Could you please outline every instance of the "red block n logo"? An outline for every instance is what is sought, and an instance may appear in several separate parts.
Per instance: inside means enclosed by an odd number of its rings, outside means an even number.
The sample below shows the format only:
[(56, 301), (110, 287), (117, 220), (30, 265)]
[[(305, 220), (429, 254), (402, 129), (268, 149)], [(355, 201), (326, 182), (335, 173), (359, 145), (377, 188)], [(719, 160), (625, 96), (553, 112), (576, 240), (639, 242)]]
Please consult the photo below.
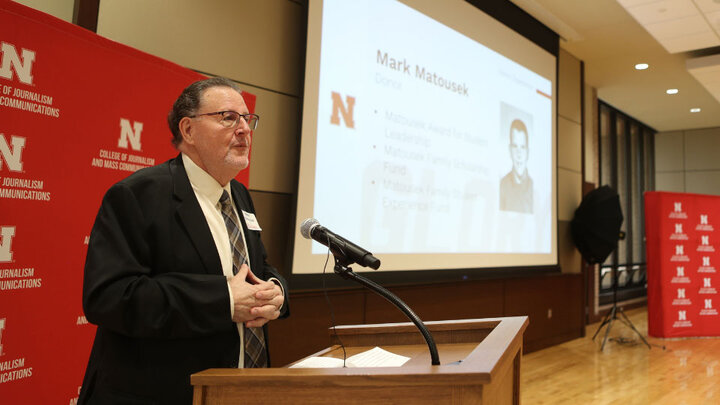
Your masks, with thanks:
[(0, 228), (0, 263), (12, 262), (13, 255), (11, 250), (12, 240), (15, 234), (15, 226), (4, 226)]
[(353, 114), (354, 113), (355, 97), (350, 96), (346, 96), (344, 101), (339, 93), (335, 92), (331, 92), (332, 100), (332, 113), (330, 123), (334, 125), (340, 125), (340, 116), (342, 116), (342, 120), (344, 121), (347, 128), (355, 128)]
[(14, 78), (13, 69), (17, 76), (19, 81), (29, 85), (33, 84), (32, 66), (36, 55), (34, 51), (23, 48), (19, 55), (16, 48), (13, 44), (2, 42), (0, 45), (0, 52), (2, 55), (0, 66), (0, 77), (10, 80)]

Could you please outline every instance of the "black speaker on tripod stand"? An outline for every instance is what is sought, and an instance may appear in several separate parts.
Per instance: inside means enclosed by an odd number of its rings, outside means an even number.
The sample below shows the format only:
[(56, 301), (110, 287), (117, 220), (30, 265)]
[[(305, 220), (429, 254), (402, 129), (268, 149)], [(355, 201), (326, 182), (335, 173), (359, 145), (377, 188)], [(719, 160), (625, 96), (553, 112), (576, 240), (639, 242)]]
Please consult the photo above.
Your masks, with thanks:
[[(619, 239), (624, 238), (624, 234), (620, 229), (624, 219), (621, 208), (618, 193), (606, 184), (590, 192), (585, 196), (576, 210), (571, 223), (571, 235), (576, 246), (586, 262), (590, 264), (602, 264), (613, 251), (617, 248)], [(606, 315), (593, 337), (593, 341), (602, 328), (608, 326), (600, 349), (603, 350), (614, 320), (619, 320), (632, 329), (650, 349), (649, 343), (637, 330), (621, 308), (617, 307), (617, 265), (612, 265), (613, 306)]]

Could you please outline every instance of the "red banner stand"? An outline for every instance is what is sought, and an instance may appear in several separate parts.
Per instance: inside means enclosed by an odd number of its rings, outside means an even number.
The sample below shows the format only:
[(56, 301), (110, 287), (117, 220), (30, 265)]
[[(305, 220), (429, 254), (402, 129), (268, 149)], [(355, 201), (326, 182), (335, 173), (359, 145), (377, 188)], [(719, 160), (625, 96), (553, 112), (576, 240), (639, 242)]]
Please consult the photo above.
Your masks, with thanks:
[(718, 312), (720, 301), (717, 290), (720, 284), (716, 266), (720, 265), (718, 229), (720, 225), (720, 197), (703, 195), (662, 192), (646, 192), (645, 197), (645, 227), (647, 246), (648, 312), (648, 329), (651, 336), (668, 338), (683, 337), (720, 336), (720, 316)]
[[(88, 324), (82, 312), (81, 299), (83, 268), (89, 234), (103, 195), (109, 186), (140, 168), (158, 164), (176, 155), (165, 118), (174, 100), (186, 86), (204, 76), (180, 66), (106, 39), (84, 29), (11, 1), (0, 0), (0, 402), (7, 404), (72, 404), (76, 402), (96, 327)], [(255, 95), (244, 93), (249, 110), (254, 111)], [(239, 174), (238, 179), (247, 185), (248, 174), (247, 169)]]

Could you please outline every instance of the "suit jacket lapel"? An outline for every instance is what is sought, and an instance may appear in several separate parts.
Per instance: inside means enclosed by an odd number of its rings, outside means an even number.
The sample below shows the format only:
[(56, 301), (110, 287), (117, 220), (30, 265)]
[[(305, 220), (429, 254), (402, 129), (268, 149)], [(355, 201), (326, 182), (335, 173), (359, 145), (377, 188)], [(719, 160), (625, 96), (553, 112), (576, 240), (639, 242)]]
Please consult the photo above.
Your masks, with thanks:
[(201, 208), (196, 198), (184, 167), (181, 156), (179, 156), (171, 162), (170, 169), (173, 180), (174, 188), (174, 196), (177, 202), (176, 211), (181, 224), (182, 224), (188, 237), (192, 242), (208, 273), (213, 274), (223, 274), (222, 267), (215, 243)]

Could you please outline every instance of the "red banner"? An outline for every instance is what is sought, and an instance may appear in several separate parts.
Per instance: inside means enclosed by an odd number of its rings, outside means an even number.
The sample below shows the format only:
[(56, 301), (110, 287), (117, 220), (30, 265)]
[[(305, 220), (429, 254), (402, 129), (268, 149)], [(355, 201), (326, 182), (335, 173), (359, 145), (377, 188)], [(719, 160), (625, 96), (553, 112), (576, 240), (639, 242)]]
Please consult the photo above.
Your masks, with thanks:
[(720, 323), (718, 291), (720, 284), (717, 268), (720, 264), (720, 238), (717, 230), (720, 226), (720, 197), (703, 195), (662, 192), (647, 192), (645, 196), (645, 214), (647, 249), (648, 305), (648, 326), (650, 336), (663, 337), (720, 336)]
[[(100, 37), (86, 30), (10, 1), (0, 1), (0, 402), (10, 404), (71, 404), (76, 402), (95, 331), (83, 315), (81, 301), (83, 268), (89, 234), (103, 195), (109, 186), (140, 168), (160, 163), (176, 155), (165, 118), (173, 103), (184, 87), (204, 76), (174, 64)], [(255, 95), (243, 94), (249, 109), (254, 112)], [(246, 169), (237, 179), (247, 185), (248, 174)]]

